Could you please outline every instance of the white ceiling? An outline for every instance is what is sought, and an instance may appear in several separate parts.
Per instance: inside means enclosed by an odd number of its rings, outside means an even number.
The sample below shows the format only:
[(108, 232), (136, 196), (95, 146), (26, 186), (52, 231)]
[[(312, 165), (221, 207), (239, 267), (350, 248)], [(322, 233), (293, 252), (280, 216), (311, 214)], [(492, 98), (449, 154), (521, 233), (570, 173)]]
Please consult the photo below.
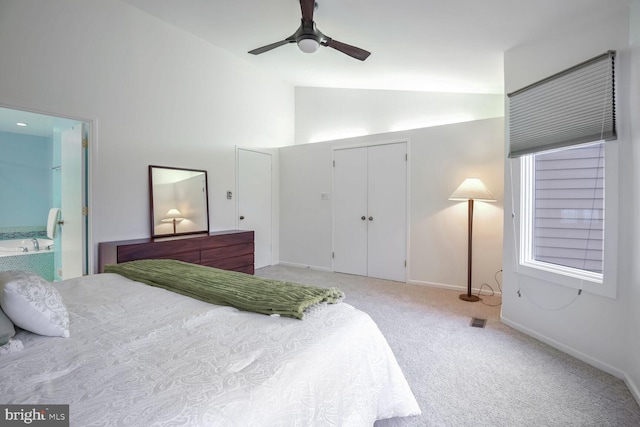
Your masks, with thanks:
[(373, 52), (366, 61), (361, 62), (330, 48), (320, 48), (315, 54), (304, 54), (292, 43), (257, 56), (247, 54), (249, 50), (282, 40), (293, 34), (300, 24), (301, 11), (298, 0), (124, 0), (125, 2), (198, 36), (296, 86), (488, 93), (503, 93), (503, 52), (518, 45), (572, 25), (594, 20), (599, 16), (628, 7), (630, 0), (320, 0), (313, 19), (321, 31), (334, 39)]
[[(69, 128), (80, 122), (77, 120), (59, 117), (54, 117), (38, 113), (0, 107), (0, 131), (42, 137), (50, 137), (55, 130), (64, 130)], [(21, 126), (16, 123), (22, 123), (27, 126)]]
[[(51, 136), (54, 128), (54, 118), (52, 117), (40, 114), (5, 108), (0, 108), (0, 131), (37, 136), (46, 137)], [(17, 125), (18, 122), (26, 124), (28, 126), (21, 126)]]
[[(303, 53), (292, 43), (257, 56), (247, 54), (249, 50), (282, 40), (294, 33), (300, 23), (301, 12), (298, 0), (122, 0), (127, 3), (195, 35), (228, 52), (296, 86), (481, 93), (503, 93), (503, 52), (520, 44), (543, 37), (548, 33), (595, 20), (600, 16), (628, 7), (631, 0), (319, 0), (314, 19), (319, 29), (328, 37), (373, 52), (366, 61), (361, 62), (330, 48), (321, 48), (314, 54)], [(45, 116), (0, 109), (0, 130), (38, 135), (51, 134), (51, 120)], [(16, 120), (31, 123), (28, 128), (16, 128)]]

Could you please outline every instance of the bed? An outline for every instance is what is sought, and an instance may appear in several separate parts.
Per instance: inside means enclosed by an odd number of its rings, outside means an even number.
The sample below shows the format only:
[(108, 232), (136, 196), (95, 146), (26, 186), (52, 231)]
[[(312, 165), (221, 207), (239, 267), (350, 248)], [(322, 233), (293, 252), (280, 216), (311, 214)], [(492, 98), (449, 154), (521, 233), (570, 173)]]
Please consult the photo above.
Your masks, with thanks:
[[(217, 305), (131, 279), (115, 273), (104, 273), (49, 284), (63, 301), (68, 315), (68, 337), (39, 335), (17, 327), (12, 342), (21, 342), (23, 350), (0, 355), (0, 404), (69, 404), (71, 426), (108, 425), (145, 426), (371, 426), (376, 420), (419, 415), (420, 409), (385, 338), (368, 315), (343, 302), (316, 305), (302, 319), (249, 312), (231, 306)], [(11, 277), (0, 272), (0, 284), (6, 294)], [(6, 296), (0, 299), (3, 308), (12, 302)]]

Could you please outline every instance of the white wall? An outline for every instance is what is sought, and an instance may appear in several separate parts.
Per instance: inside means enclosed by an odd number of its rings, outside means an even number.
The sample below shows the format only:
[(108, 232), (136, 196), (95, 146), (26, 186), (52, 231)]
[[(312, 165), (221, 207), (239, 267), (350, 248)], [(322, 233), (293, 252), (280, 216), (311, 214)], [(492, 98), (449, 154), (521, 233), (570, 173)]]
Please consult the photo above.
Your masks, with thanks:
[[(632, 236), (637, 233), (638, 224), (628, 201), (633, 198), (633, 168), (630, 136), (629, 103), (629, 83), (628, 14), (623, 12), (600, 17), (592, 26), (566, 28), (557, 34), (505, 52), (505, 89), (508, 93), (611, 49), (618, 50), (617, 84), (618, 130), (619, 166), (610, 172), (618, 172), (621, 205), (606, 214), (617, 219), (620, 232), (617, 249), (618, 263), (617, 283), (605, 283), (617, 287), (617, 298), (613, 299), (585, 292), (566, 308), (554, 311), (549, 309), (559, 308), (575, 298), (576, 290), (520, 275), (515, 270), (516, 257), (511, 217), (512, 201), (510, 197), (505, 198), (504, 245), (504, 277), (502, 315), (503, 321), (611, 373), (620, 377), (631, 367), (627, 357), (627, 341), (631, 331), (637, 335), (637, 317), (635, 326), (629, 324), (628, 300), (635, 294), (637, 307), (637, 280), (634, 284), (630, 266), (638, 262), (632, 253)], [(505, 194), (515, 193), (514, 200), (519, 201), (519, 190), (512, 182), (509, 172), (509, 160), (505, 162)], [(518, 297), (519, 289), (526, 290), (526, 296)]]
[[(371, 144), (396, 141), (409, 141), (409, 252), (407, 277), (409, 282), (461, 289), (466, 288), (467, 242), (467, 203), (449, 202), (448, 197), (467, 176), (480, 177), (498, 200), (497, 204), (476, 203), (474, 222), (474, 260), (473, 279), (474, 287), (484, 282), (490, 283), (495, 290), (494, 274), (501, 269), (502, 244), (503, 156), (503, 118), (498, 118), (398, 132), (380, 134), (329, 142), (291, 146), (280, 149), (281, 177), (281, 207), (280, 262), (330, 270), (332, 245), (332, 159), (334, 147)], [(330, 193), (330, 200), (321, 200), (321, 193)]]
[(361, 136), (429, 127), (439, 125), (500, 117), (504, 116), (503, 98), (501, 94), (477, 94), (348, 89), (336, 89), (297, 87), (295, 91), (296, 103), (296, 125), (295, 136), (296, 144), (302, 144)]
[(631, 180), (633, 184), (633, 194), (631, 206), (633, 206), (631, 217), (635, 219), (630, 223), (630, 233), (633, 237), (633, 244), (632, 261), (633, 270), (630, 282), (630, 293), (627, 302), (627, 310), (629, 314), (627, 340), (629, 344), (626, 372), (628, 377), (627, 382), (634, 392), (636, 399), (640, 401), (640, 335), (638, 331), (640, 324), (640, 270), (640, 264), (637, 260), (640, 255), (640, 226), (637, 220), (640, 209), (640, 167), (636, 166), (640, 164), (640, 0), (634, 0), (631, 7), (630, 22), (631, 66), (630, 80), (631, 84), (630, 97), (630, 113), (631, 133), (633, 149), (633, 162), (635, 166)]
[(280, 81), (258, 71), (240, 59), (231, 56), (199, 39), (119, 1), (60, 0), (53, 2), (34, 0), (1, 0), (0, 6), (0, 105), (84, 119), (92, 122), (90, 216), (93, 248), (101, 241), (146, 237), (150, 236), (147, 168), (149, 164), (208, 170), (210, 205), (210, 225), (212, 229), (235, 228), (235, 200), (226, 200), (226, 191), (235, 189), (235, 147), (274, 147), (292, 144), (294, 135), (294, 89)]

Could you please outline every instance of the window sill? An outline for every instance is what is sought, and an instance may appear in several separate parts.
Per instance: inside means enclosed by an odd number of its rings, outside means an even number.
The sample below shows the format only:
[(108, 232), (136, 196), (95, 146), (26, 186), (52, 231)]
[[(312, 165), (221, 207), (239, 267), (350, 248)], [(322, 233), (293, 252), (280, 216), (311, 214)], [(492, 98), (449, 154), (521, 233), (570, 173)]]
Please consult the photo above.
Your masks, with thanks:
[(570, 269), (536, 261), (531, 261), (518, 264), (518, 273), (543, 281), (563, 286), (581, 290), (589, 293), (614, 299), (616, 298), (616, 291), (615, 282), (604, 281), (602, 274), (586, 272), (574, 269)]

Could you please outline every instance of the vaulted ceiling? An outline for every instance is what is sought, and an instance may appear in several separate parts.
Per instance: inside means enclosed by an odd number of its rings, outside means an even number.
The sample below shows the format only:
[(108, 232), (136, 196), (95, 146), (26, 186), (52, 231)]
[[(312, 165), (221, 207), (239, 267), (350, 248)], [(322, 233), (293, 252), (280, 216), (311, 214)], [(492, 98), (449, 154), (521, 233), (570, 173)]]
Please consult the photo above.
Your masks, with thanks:
[(318, 0), (314, 18), (318, 28), (330, 38), (371, 51), (371, 56), (362, 63), (333, 49), (322, 47), (313, 54), (302, 53), (295, 44), (288, 44), (257, 56), (247, 54), (249, 50), (282, 40), (293, 34), (300, 24), (301, 8), (298, 0), (122, 0), (160, 19), (194, 34), (296, 86), (488, 93), (503, 93), (503, 52), (518, 45), (543, 37), (551, 32), (564, 30), (580, 23), (596, 21), (600, 16), (628, 7), (631, 0)]
[[(147, 13), (195, 35), (239, 58), (295, 86), (480, 93), (503, 93), (503, 53), (509, 49), (532, 40), (542, 39), (550, 33), (570, 30), (572, 26), (597, 21), (599, 17), (628, 8), (631, 0), (318, 0), (314, 18), (318, 28), (330, 38), (371, 51), (371, 55), (364, 61), (356, 60), (334, 49), (321, 47), (313, 54), (304, 54), (293, 44), (288, 44), (256, 56), (246, 53), (253, 49), (282, 40), (292, 35), (300, 25), (301, 8), (298, 0), (121, 0)], [(0, 114), (0, 130), (40, 135), (51, 132), (50, 117), (1, 109)], [(30, 122), (29, 128), (16, 129), (16, 121)]]

